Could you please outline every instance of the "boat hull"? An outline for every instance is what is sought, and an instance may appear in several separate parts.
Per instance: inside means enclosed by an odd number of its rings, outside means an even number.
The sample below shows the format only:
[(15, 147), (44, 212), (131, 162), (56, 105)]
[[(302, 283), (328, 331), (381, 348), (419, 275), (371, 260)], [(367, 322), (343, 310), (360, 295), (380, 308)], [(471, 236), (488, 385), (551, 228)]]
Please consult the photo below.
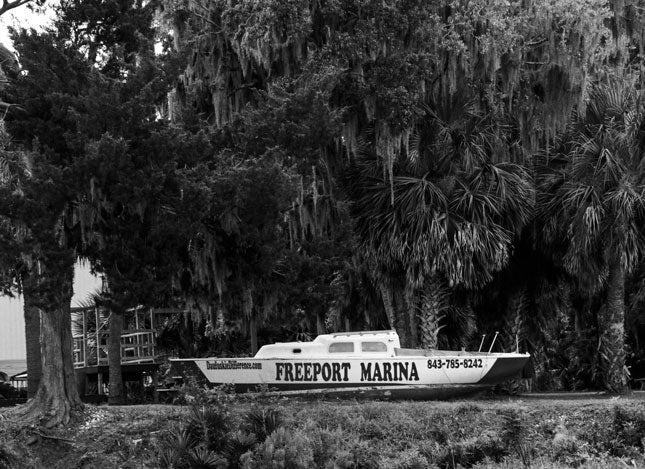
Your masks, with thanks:
[(416, 399), (447, 398), (483, 390), (517, 376), (528, 360), (528, 355), (518, 354), (480, 354), (469, 356), (459, 355), (443, 356), (393, 357), (367, 360), (355, 358), (321, 359), (259, 359), (255, 358), (233, 359), (205, 358), (171, 360), (171, 375), (201, 386), (233, 385), (237, 392), (254, 391), (262, 388), (283, 393), (331, 393), (341, 395), (348, 393), (352, 396), (359, 394), (367, 396), (376, 395)]

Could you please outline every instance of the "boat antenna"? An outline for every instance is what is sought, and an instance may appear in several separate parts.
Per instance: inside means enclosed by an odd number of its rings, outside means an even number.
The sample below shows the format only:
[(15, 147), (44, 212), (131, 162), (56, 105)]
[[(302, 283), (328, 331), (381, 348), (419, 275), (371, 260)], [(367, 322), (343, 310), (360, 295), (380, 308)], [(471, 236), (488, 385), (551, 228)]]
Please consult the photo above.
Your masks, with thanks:
[(481, 352), (486, 334), (483, 334), (482, 336), (482, 340), (481, 340), (478, 352)]
[(495, 334), (494, 338), (489, 349), (488, 353), (491, 353), (493, 347), (497, 337), (499, 333), (500, 332), (496, 331)]

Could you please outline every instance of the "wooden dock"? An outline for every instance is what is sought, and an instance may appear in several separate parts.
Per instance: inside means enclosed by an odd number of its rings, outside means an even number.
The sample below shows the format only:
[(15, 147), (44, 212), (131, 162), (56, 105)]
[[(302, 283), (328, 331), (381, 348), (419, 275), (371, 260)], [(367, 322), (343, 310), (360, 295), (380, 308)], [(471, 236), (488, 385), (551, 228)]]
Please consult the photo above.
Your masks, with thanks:
[[(109, 373), (108, 350), (108, 324), (109, 312), (99, 307), (72, 308), (73, 357), (78, 389), (81, 397), (87, 400), (103, 400), (108, 392)], [(156, 344), (155, 311), (150, 309), (137, 308), (127, 312), (124, 321), (125, 328), (121, 335), (121, 364), (124, 385), (134, 384), (142, 389), (149, 388), (156, 389), (157, 374), (162, 357), (157, 352)]]

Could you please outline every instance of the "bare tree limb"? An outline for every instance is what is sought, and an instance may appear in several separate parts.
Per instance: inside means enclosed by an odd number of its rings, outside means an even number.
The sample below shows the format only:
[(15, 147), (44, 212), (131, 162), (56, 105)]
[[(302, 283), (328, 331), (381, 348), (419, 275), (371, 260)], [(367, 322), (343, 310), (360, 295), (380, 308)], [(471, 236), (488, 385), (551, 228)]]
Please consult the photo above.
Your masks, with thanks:
[(65, 442), (66, 443), (73, 444), (74, 442), (75, 441), (65, 438), (63, 438), (51, 435), (48, 435), (36, 430), (34, 433), (39, 436), (43, 438), (59, 441)]
[(33, 0), (16, 0), (12, 1), (6, 0), (2, 0), (2, 5), (0, 8), (0, 16), (10, 10), (26, 4), (31, 2)]

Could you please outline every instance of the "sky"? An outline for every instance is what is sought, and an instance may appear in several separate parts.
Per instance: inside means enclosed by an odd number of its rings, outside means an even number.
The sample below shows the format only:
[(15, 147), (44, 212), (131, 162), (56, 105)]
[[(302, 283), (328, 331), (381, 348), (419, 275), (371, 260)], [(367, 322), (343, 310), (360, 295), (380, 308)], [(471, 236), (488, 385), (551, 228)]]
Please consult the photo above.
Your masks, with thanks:
[[(23, 5), (7, 12), (0, 17), (0, 43), (13, 50), (8, 33), (8, 26), (21, 27), (26, 29), (31, 27), (38, 29), (47, 23), (51, 16), (51, 9), (49, 13), (41, 14), (37, 14), (32, 12), (27, 5)], [(55, 3), (50, 0), (48, 4)]]
[[(4, 297), (0, 296), (0, 360), (13, 360), (24, 359), (26, 355), (24, 329), (23, 306), (22, 297), (12, 298)], [(101, 281), (90, 273), (89, 266), (79, 263), (75, 266), (74, 291), (74, 296), (72, 299), (72, 306), (76, 306), (85, 301), (90, 293), (94, 292), (101, 287)]]

